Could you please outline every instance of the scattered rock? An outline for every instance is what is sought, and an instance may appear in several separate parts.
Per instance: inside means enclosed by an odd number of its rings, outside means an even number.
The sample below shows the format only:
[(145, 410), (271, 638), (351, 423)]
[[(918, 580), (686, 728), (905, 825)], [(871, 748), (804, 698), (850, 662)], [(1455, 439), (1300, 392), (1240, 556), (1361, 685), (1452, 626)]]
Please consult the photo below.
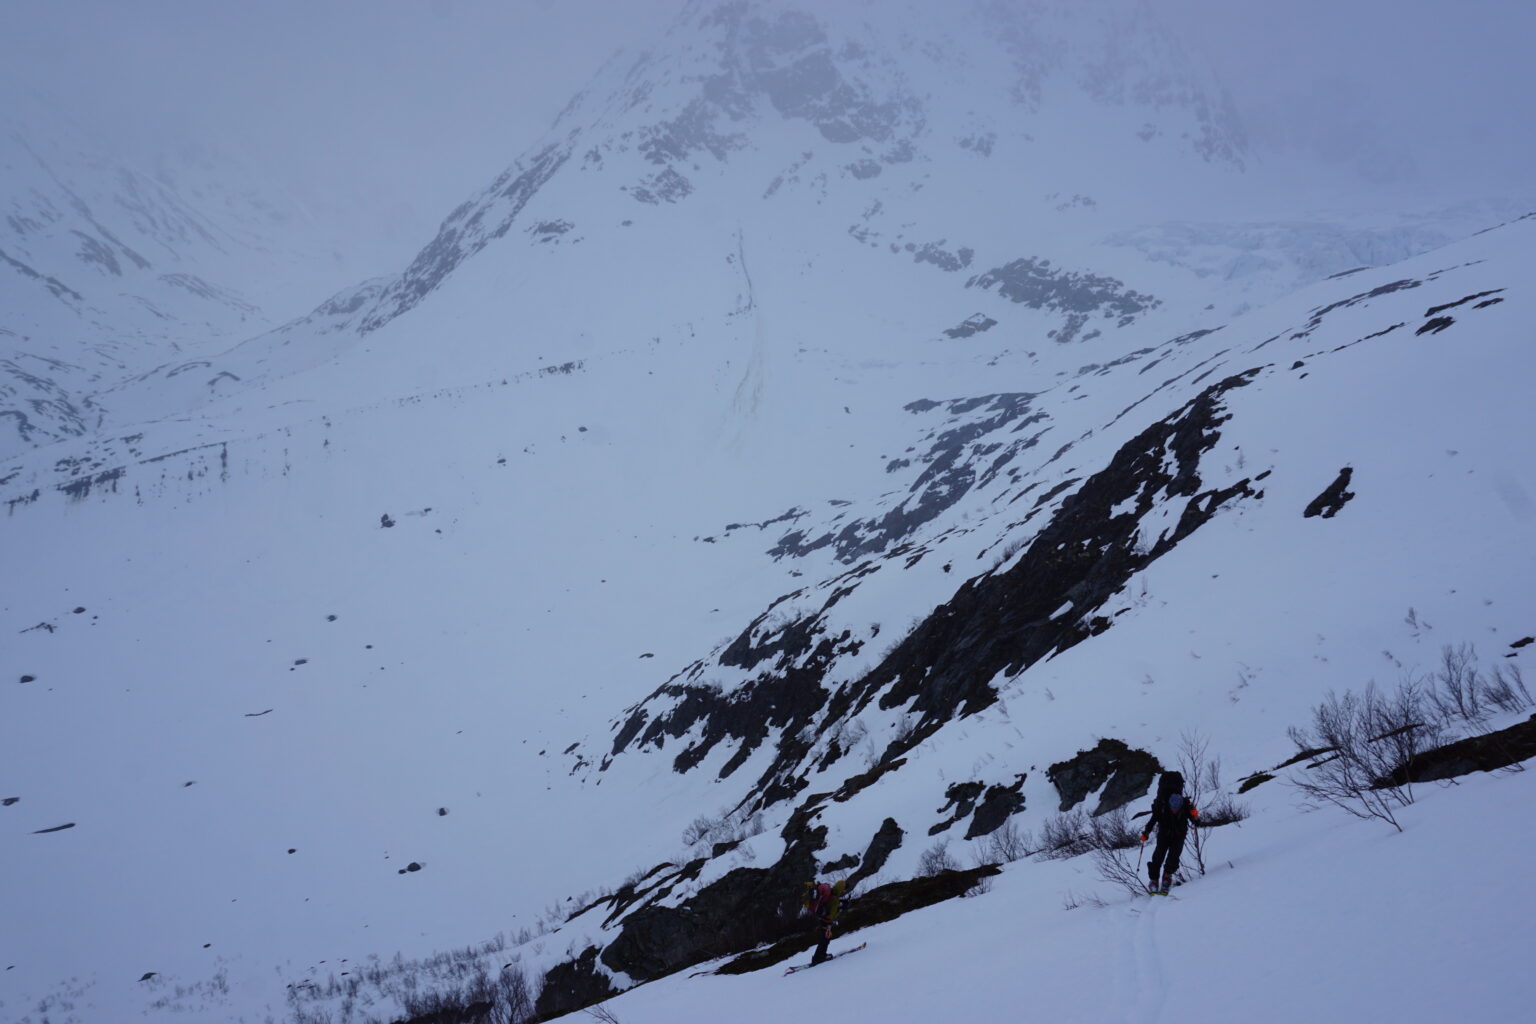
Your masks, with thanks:
[(21, 684), (29, 683), (35, 681), (36, 677), (29, 674), (21, 676), (19, 680)]
[(386, 513), (381, 515), (380, 524), (380, 528), (391, 528), (395, 526), (395, 520)]
[(45, 834), (58, 832), (76, 827), (75, 823), (71, 822), (58, 826), (39, 830), (35, 830), (32, 834)]
[(445, 816), (448, 814), (448, 810), (444, 807), (439, 807), (437, 811), (438, 816)]
[(413, 861), (404, 868), (398, 870), (398, 874), (403, 875), (407, 873), (413, 873), (422, 870), (423, 866), (422, 864)]
[(1317, 516), (1330, 519), (1349, 501), (1356, 496), (1353, 492), (1347, 490), (1352, 476), (1352, 468), (1347, 466), (1341, 469), (1338, 476), (1329, 487), (1311, 502), (1304, 511), (1304, 517), (1309, 518)]
[(990, 834), (1002, 826), (1009, 817), (1025, 809), (1025, 799), (1021, 792), (1026, 776), (1019, 773), (1014, 784), (1010, 786), (996, 784), (989, 787), (976, 810), (965, 836), (967, 840)]
[(951, 784), (946, 791), (946, 803), (938, 812), (943, 814), (952, 807), (955, 811), (952, 815), (929, 828), (929, 835), (936, 835), (973, 812), (976, 803), (986, 788), (985, 783), (978, 780)]
[(9, 797), (0, 802), (0, 805), (7, 806), (13, 805), (19, 801), (20, 797)]
[(81, 614), (87, 610), (84, 606), (74, 607), (73, 612), (75, 614)]
[(245, 713), (243, 717), (259, 717), (271, 713), (274, 709), (270, 708), (258, 713)]
[(157, 976), (158, 972), (151, 971), (143, 974), (139, 980), (141, 982), (147, 981)]

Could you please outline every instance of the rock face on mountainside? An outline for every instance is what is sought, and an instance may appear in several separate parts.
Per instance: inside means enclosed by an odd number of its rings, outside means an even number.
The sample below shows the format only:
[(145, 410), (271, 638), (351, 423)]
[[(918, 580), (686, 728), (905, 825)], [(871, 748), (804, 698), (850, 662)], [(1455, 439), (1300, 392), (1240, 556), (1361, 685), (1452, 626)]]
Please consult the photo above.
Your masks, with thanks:
[(1113, 811), (1146, 794), (1152, 782), (1164, 769), (1156, 757), (1144, 751), (1134, 750), (1121, 741), (1103, 738), (1093, 749), (1081, 751), (1073, 758), (1051, 765), (1046, 776), (1061, 796), (1060, 811), (1065, 812), (1083, 802), (1090, 793), (1101, 792), (1100, 800), (1091, 813), (1097, 815)]
[[(775, 757), (744, 803), (757, 810), (804, 795), (785, 832), (786, 853), (768, 869), (736, 868), (675, 906), (659, 904), (674, 874), (657, 875), (646, 888), (623, 891), (611, 899), (609, 921), (623, 921), (618, 936), (599, 955), (603, 965), (636, 981), (655, 978), (698, 962), (778, 938), (793, 914), (798, 882), (818, 874), (815, 854), (825, 842), (825, 830), (806, 826), (832, 800), (844, 800), (903, 763), (903, 755), (947, 725), (988, 706), (997, 698), (990, 680), (1017, 674), (1038, 660), (1110, 627), (1110, 620), (1094, 614), (1138, 569), (1166, 553), (1232, 502), (1261, 495), (1249, 478), (1215, 489), (1202, 483), (1200, 460), (1219, 440), (1224, 395), (1252, 379), (1256, 370), (1213, 383), (1183, 409), (1139, 433), (1100, 471), (1080, 483), (1009, 569), (968, 580), (861, 681), (830, 693), (822, 680), (835, 655), (848, 653), (848, 637), (822, 637), (817, 617), (792, 622), (760, 641), (748, 630), (721, 654), (721, 660), (760, 671), (752, 685), (729, 694), (683, 683), (667, 684), (619, 727), (610, 759), (634, 747), (660, 746), (669, 738), (696, 736), (674, 759), (676, 771), (690, 771), (720, 742), (735, 743), (738, 751), (720, 770), (728, 778), (755, 748), (771, 742)], [(915, 727), (887, 747), (872, 770), (849, 779), (836, 793), (810, 793), (807, 757), (816, 739), (871, 704), (910, 707)], [(1047, 773), (1062, 795), (1063, 811), (1102, 788), (1098, 814), (1143, 795), (1161, 766), (1149, 755), (1110, 740)], [(1017, 791), (1016, 785), (951, 790), (959, 812), (951, 821), (975, 814), (966, 838), (988, 834), (1024, 805)], [(1137, 523), (1155, 504), (1173, 501), (1178, 509), (1176, 526), (1154, 544), (1137, 544)], [(893, 821), (872, 839), (867, 857), (876, 858), (901, 831)], [(857, 865), (860, 878), (879, 868)]]
[[(1249, 340), (1245, 368), (1217, 374), (1205, 364), (1192, 399), (1131, 435), (1097, 471), (1069, 476), (1050, 490), (993, 473), (998, 505), (1019, 506), (1023, 523), (1039, 518), (1030, 542), (1005, 554), (993, 568), (967, 579), (860, 676), (832, 685), (833, 673), (860, 653), (868, 638), (833, 626), (835, 609), (887, 564), (911, 566), (926, 556), (926, 546), (897, 529), (824, 583), (820, 609), (789, 617), (770, 609), (717, 651), (713, 663), (696, 662), (615, 721), (612, 744), (595, 770), (600, 774), (625, 758), (668, 752), (674, 772), (689, 773), (708, 762), (725, 781), (751, 760), (766, 767), (739, 786), (741, 811), (762, 812), (790, 804), (785, 857), (767, 869), (734, 870), (670, 908), (654, 900), (633, 915), (616, 905), (606, 924), (619, 932), (599, 959), (634, 980), (654, 977), (721, 954), (727, 929), (739, 949), (778, 940), (774, 931), (785, 912), (785, 888), (757, 883), (775, 876), (784, 884), (813, 869), (819, 853), (826, 869), (868, 878), (908, 831), (889, 818), (862, 855), (825, 849), (825, 832), (810, 825), (905, 767), (921, 745), (997, 702), (1000, 688), (1032, 666), (1114, 628), (1109, 606), (1137, 573), (1174, 551), (1216, 518), (1263, 500), (1270, 467), (1251, 472), (1208, 463), (1245, 390), (1261, 382), (1298, 381), (1315, 362), (1365, 344), (1385, 345), (1406, 320), (1341, 336), (1293, 364), (1261, 362), (1278, 340), (1313, 345), (1344, 312), (1391, 300), (1388, 315), (1404, 316), (1406, 296), (1457, 268), (1448, 267), (1423, 277), (1398, 279), (1318, 305), (1286, 334)], [(967, 460), (1004, 450), (992, 440), (1032, 426), (1036, 396), (1020, 395), (921, 406), (957, 416), (927, 457), (928, 467), (911, 490), (973, 487), (977, 475)], [(1164, 766), (1154, 754), (1107, 737), (1044, 770), (1065, 813), (1098, 796), (1087, 812), (1101, 815), (1143, 798)], [(927, 834), (940, 837), (969, 817), (966, 839), (987, 836), (1025, 808), (1021, 788), (1027, 773), (1012, 780), (951, 782)], [(853, 760), (861, 716), (900, 709), (906, 722), (886, 744)], [(1354, 469), (1347, 467), (1311, 506), (1293, 510), (1298, 519), (1336, 515), (1353, 498)], [(1472, 744), (1449, 748), (1416, 777), (1496, 763), (1489, 752)], [(1421, 317), (1431, 328), (1450, 308), (1490, 308), (1491, 290), (1425, 309)], [(1133, 354), (1146, 371), (1207, 331)], [(775, 557), (793, 558), (835, 543), (831, 532), (812, 547), (797, 529), (795, 545), (775, 548)], [(736, 923), (725, 930), (704, 911), (721, 906)], [(1502, 757), (1525, 741), (1501, 736), (1494, 745)], [(724, 668), (739, 673), (730, 687), (713, 680)], [(689, 870), (701, 876), (710, 869), (701, 861)]]
[[(809, 785), (806, 759), (818, 737), (871, 705), (908, 708), (914, 728), (883, 751), (879, 764), (885, 766), (948, 723), (986, 708), (996, 699), (993, 680), (1015, 676), (1044, 657), (1070, 647), (1112, 624), (1096, 612), (1139, 570), (1172, 549), (1229, 504), (1262, 495), (1261, 474), (1216, 488), (1203, 484), (1199, 460), (1219, 441), (1225, 394), (1251, 380), (1257, 369), (1214, 383), (1177, 413), (1147, 428), (1122, 447), (1106, 468), (1077, 483), (1010, 567), (966, 581), (948, 602), (929, 615), (867, 676), (833, 692), (822, 684), (835, 659), (857, 653), (861, 643), (845, 634), (829, 635), (822, 621), (840, 593), (835, 591), (819, 613), (764, 630), (760, 618), (720, 654), (720, 662), (755, 673), (749, 683), (726, 693), (688, 680), (705, 672), (697, 663), (631, 711), (617, 730), (607, 762), (631, 749), (659, 748), (666, 740), (692, 737), (673, 759), (676, 771), (691, 771), (722, 741), (736, 745), (736, 754), (719, 769), (727, 778), (760, 746), (774, 738), (775, 759), (755, 783), (752, 806), (761, 808), (798, 795)], [(1172, 529), (1150, 544), (1137, 533), (1142, 517), (1166, 502), (1177, 508)], [(897, 549), (892, 559), (913, 554)], [(1051, 494), (1036, 499), (1037, 510)]]

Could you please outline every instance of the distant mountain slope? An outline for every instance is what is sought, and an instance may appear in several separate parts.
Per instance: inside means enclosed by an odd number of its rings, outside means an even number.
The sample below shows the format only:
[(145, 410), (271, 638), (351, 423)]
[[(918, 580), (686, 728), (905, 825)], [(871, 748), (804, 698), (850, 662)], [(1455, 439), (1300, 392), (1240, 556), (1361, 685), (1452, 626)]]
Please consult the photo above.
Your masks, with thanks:
[(0, 119), (0, 372), (0, 456), (92, 432), (112, 417), (101, 393), (132, 376), (191, 353), (218, 350), (313, 302), (315, 273), (329, 258), (300, 212), (249, 182), (250, 172), (213, 154), (189, 152), (139, 165), (112, 156), (62, 112), (18, 90)]

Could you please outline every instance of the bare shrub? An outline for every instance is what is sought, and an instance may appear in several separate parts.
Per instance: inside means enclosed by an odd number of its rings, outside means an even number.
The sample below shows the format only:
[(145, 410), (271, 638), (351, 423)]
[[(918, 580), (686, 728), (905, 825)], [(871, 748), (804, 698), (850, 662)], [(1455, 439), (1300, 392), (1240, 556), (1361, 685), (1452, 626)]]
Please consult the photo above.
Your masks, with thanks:
[(957, 870), (960, 866), (948, 850), (948, 840), (939, 840), (920, 855), (917, 872), (918, 876), (932, 876), (947, 871)]
[(1107, 902), (1092, 893), (1086, 894), (1081, 894), (1069, 889), (1063, 896), (1063, 909), (1072, 910), (1085, 906), (1102, 909), (1108, 906)]
[(491, 1018), (490, 1024), (520, 1024), (534, 1015), (534, 1006), (537, 1000), (540, 987), (536, 980), (530, 980), (527, 974), (519, 965), (510, 964), (504, 967), (498, 980), (501, 996), (501, 1000)]
[(1041, 827), (1039, 856), (1047, 860), (1068, 859), (1089, 851), (1087, 817), (1086, 812), (1080, 807), (1049, 817)]
[(1395, 812), (1415, 799), (1411, 781), (1397, 786), (1386, 783), (1400, 767), (1409, 766), (1420, 751), (1434, 746), (1441, 730), (1421, 687), (1411, 680), (1401, 683), (1391, 694), (1384, 694), (1371, 682), (1360, 695), (1348, 690), (1341, 696), (1330, 691), (1324, 701), (1314, 707), (1311, 729), (1290, 729), (1290, 736), (1300, 749), (1324, 751), (1325, 756), (1295, 772), (1288, 779), (1311, 805), (1333, 805), (1356, 817), (1381, 819), (1401, 831)]
[(1447, 645), (1442, 648), (1440, 667), (1433, 675), (1429, 691), (1429, 700), (1440, 719), (1445, 722), (1458, 718), (1474, 726), (1479, 725), (1486, 716), (1482, 680), (1477, 670), (1475, 652), (1470, 645), (1463, 644), (1458, 647)]
[(707, 815), (700, 815), (683, 830), (682, 841), (686, 846), (692, 846), (707, 838), (722, 826), (721, 820)]
[(1010, 818), (1001, 826), (986, 836), (982, 843), (982, 856), (987, 863), (1010, 863), (1022, 859), (1030, 854), (1034, 841), (1032, 835), (1027, 831), (1021, 831), (1014, 820)]
[(1127, 849), (1136, 847), (1139, 843), (1138, 833), (1129, 825), (1124, 808), (1119, 808), (1088, 819), (1087, 841), (1092, 850)]
[(700, 815), (683, 830), (682, 841), (688, 846), (694, 846), (707, 841), (715, 843), (728, 842), (740, 842), (759, 834), (765, 830), (761, 813), (751, 814), (742, 809), (722, 816)]
[(1455, 647), (1447, 645), (1443, 648), (1439, 666), (1430, 678), (1427, 697), (1441, 723), (1450, 728), (1459, 721), (1479, 732), (1485, 728), (1486, 719), (1496, 712), (1510, 713), (1529, 709), (1533, 704), (1532, 696), (1525, 685), (1518, 666), (1496, 666), (1490, 679), (1479, 668), (1475, 648), (1468, 643)]
[(430, 978), (463, 978), (458, 984), (425, 992), (415, 974), (406, 976), (395, 994), (408, 1016), (412, 1018), (436, 1014), (448, 1019), (457, 1019), (477, 1005), (488, 1005), (490, 1009), (482, 1019), (488, 1024), (520, 1024), (533, 1016), (538, 993), (537, 981), (531, 981), (519, 964), (507, 964), (498, 975), (492, 977), (483, 964), (455, 965), (446, 971), (441, 964), (425, 966)]
[(1232, 794), (1223, 789), (1221, 779), (1221, 759), (1209, 754), (1209, 741), (1201, 734), (1193, 731), (1182, 734), (1177, 756), (1178, 769), (1185, 779), (1185, 794), (1199, 812), (1197, 827), (1190, 830), (1190, 847), (1196, 869), (1202, 876), (1206, 871), (1206, 853), (1210, 829), (1244, 820), (1249, 816), (1248, 805), (1237, 801)]
[(1535, 701), (1523, 682), (1523, 677), (1518, 666), (1512, 664), (1508, 666), (1495, 666), (1493, 677), (1484, 689), (1488, 700), (1501, 712), (1510, 713), (1523, 711), (1532, 707)]
[(1096, 872), (1100, 878), (1133, 895), (1144, 895), (1148, 891), (1140, 872), (1139, 856), (1134, 862), (1125, 848), (1103, 848), (1093, 851), (1093, 860)]
[(1142, 882), (1139, 868), (1140, 856), (1133, 862), (1128, 850), (1140, 847), (1139, 835), (1131, 828), (1123, 808), (1090, 819), (1087, 837), (1092, 852), (1095, 868), (1100, 878), (1135, 895), (1145, 894), (1146, 888)]

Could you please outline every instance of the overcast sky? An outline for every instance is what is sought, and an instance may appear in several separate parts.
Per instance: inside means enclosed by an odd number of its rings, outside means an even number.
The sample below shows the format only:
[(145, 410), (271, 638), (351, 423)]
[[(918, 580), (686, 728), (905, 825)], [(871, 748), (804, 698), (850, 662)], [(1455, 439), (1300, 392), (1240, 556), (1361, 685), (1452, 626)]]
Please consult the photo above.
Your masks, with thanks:
[[(309, 196), (328, 196), (338, 222), (365, 224), (385, 273), (429, 237), (439, 220), (527, 148), (604, 60), (621, 45), (647, 43), (682, 6), (678, 0), (0, 0), (0, 88), (31, 87), (58, 98), (88, 124), (118, 126), (116, 145), (193, 137), (259, 157)], [(1437, 181), (1465, 182), (1470, 192), (1530, 182), (1536, 149), (1530, 128), (1536, 5), (1512, 0), (1156, 0), (1193, 52), (1205, 54), (1227, 83), (1258, 147), (1324, 155), (1338, 165), (1390, 180), (1412, 173)]]

